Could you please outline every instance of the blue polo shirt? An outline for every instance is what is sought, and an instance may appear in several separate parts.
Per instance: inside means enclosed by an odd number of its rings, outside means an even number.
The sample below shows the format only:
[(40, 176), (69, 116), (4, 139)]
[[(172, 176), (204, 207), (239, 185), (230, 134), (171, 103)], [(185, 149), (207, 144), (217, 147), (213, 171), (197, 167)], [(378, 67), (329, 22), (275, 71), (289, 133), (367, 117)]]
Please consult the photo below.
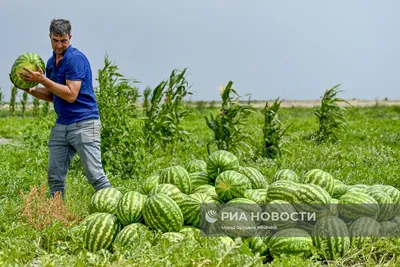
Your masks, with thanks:
[(56, 54), (53, 50), (53, 56), (47, 61), (46, 70), (46, 76), (53, 81), (60, 84), (66, 85), (66, 80), (75, 81), (82, 81), (80, 90), (76, 100), (72, 103), (69, 102), (53, 94), (53, 103), (57, 118), (56, 123), (67, 125), (76, 122), (89, 119), (94, 119), (99, 118), (99, 114), (97, 102), (93, 87), (91, 66), (85, 55), (77, 49), (70, 45), (65, 52), (63, 57), (55, 67)]

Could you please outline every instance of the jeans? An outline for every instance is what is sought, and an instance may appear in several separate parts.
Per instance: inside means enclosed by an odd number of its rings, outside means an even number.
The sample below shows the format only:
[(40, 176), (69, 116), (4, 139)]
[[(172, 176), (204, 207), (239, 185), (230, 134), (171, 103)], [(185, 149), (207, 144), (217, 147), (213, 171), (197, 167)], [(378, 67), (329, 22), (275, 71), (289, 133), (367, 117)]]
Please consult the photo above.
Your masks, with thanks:
[(101, 124), (99, 119), (90, 119), (77, 122), (67, 125), (57, 124), (52, 128), (48, 145), (49, 150), (48, 175), (48, 182), (50, 190), (50, 195), (53, 196), (55, 192), (60, 192), (64, 197), (65, 185), (65, 179), (71, 163), (76, 153), (80, 156), (80, 159), (83, 166), (85, 175), (88, 181), (93, 187), (97, 191), (111, 186), (104, 172), (101, 162), (100, 140)]

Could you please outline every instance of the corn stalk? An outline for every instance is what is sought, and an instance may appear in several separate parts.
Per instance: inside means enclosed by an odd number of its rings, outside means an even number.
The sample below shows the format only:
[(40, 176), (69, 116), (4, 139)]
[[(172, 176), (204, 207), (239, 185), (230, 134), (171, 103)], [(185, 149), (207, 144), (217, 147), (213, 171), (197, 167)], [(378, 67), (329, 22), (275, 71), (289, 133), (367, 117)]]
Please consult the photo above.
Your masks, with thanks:
[(319, 123), (319, 128), (316, 134), (316, 139), (317, 143), (321, 143), (325, 142), (329, 140), (334, 142), (339, 141), (339, 134), (345, 132), (347, 127), (346, 122), (345, 115), (346, 109), (343, 107), (338, 105), (339, 102), (343, 102), (350, 105), (347, 101), (341, 98), (337, 97), (338, 92), (339, 93), (343, 91), (338, 89), (341, 84), (338, 84), (333, 87), (326, 90), (322, 98), (321, 102), (321, 106), (314, 109), (314, 114), (318, 117)]
[(215, 144), (218, 150), (225, 150), (235, 152), (239, 152), (242, 148), (246, 148), (252, 150), (247, 140), (254, 140), (251, 136), (243, 131), (243, 127), (249, 114), (255, 110), (252, 107), (247, 105), (241, 105), (239, 102), (239, 94), (232, 88), (233, 82), (229, 81), (225, 88), (221, 88), (221, 92), (222, 104), (218, 113), (215, 117), (210, 113), (210, 117), (205, 116), (206, 124), (214, 133), (214, 139), (207, 143), (207, 148), (209, 155), (211, 152), (210, 145)]

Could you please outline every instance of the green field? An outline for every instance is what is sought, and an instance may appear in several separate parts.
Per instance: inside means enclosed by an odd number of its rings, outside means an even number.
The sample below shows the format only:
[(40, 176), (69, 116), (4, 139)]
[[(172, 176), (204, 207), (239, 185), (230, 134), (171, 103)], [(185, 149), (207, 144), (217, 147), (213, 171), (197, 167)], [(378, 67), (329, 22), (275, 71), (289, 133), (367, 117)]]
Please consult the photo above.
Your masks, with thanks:
[[(315, 250), (311, 257), (303, 258), (297, 256), (272, 259), (254, 253), (243, 240), (237, 240), (234, 246), (228, 246), (217, 242), (214, 238), (202, 237), (198, 240), (188, 239), (178, 243), (158, 242), (159, 236), (143, 237), (140, 243), (126, 249), (93, 253), (87, 251), (83, 246), (82, 233), (73, 228), (88, 215), (88, 205), (94, 190), (87, 183), (77, 155), (68, 174), (65, 201), (71, 213), (60, 220), (52, 218), (51, 223), (46, 224), (44, 203), (49, 200), (38, 198), (22, 199), (36, 186), (47, 185), (47, 140), (55, 118), (53, 113), (45, 117), (33, 117), (29, 113), (23, 118), (17, 116), (9, 117), (4, 113), (0, 120), (0, 137), (11, 139), (6, 144), (0, 144), (0, 266), (30, 266), (32, 262), (40, 266), (261, 266), (267, 262), (273, 266), (317, 266), (321, 265), (344, 266), (400, 266), (400, 238), (382, 238), (366, 244), (361, 248), (352, 248), (340, 260), (326, 262)], [(290, 126), (285, 134), (286, 150), (280, 158), (268, 159), (250, 151), (237, 153), (241, 166), (254, 166), (270, 181), (273, 175), (279, 169), (291, 169), (300, 176), (311, 169), (317, 168), (325, 170), (348, 185), (359, 184), (385, 184), (400, 188), (400, 108), (396, 106), (390, 107), (377, 106), (365, 108), (348, 107), (346, 115), (347, 129), (338, 142), (318, 144), (310, 137), (318, 128), (318, 121), (311, 108), (281, 108), (279, 112), (282, 123)], [(166, 145), (155, 144), (149, 147), (138, 141), (142, 136), (140, 119), (133, 117), (125, 117), (127, 130), (125, 137), (117, 136), (106, 140), (121, 148), (121, 155), (108, 156), (106, 171), (113, 186), (124, 192), (138, 189), (142, 182), (153, 173), (172, 165), (184, 165), (193, 158), (207, 160), (207, 144), (213, 137), (213, 133), (206, 125), (204, 116), (217, 113), (217, 109), (190, 109), (190, 113), (182, 122), (183, 129), (189, 133), (189, 138)], [(256, 112), (247, 120), (244, 130), (252, 136), (254, 147), (261, 143), (263, 116)], [(124, 159), (124, 166), (117, 165)]]

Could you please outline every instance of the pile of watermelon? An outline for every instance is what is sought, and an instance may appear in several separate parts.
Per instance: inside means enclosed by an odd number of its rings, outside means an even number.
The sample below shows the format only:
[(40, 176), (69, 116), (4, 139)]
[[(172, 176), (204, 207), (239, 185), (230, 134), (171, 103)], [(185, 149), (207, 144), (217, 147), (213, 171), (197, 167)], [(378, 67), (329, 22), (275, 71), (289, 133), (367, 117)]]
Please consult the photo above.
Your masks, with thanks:
[[(342, 256), (352, 247), (360, 247), (366, 242), (372, 242), (380, 236), (398, 235), (400, 231), (400, 191), (393, 186), (385, 185), (367, 185), (363, 184), (347, 185), (327, 172), (320, 169), (309, 170), (300, 177), (293, 170), (283, 169), (278, 171), (268, 180), (257, 168), (241, 166), (237, 157), (229, 151), (219, 150), (211, 154), (205, 161), (198, 159), (192, 160), (185, 166), (170, 166), (147, 178), (137, 191), (130, 191), (123, 194), (116, 188), (101, 189), (92, 196), (89, 208), (90, 215), (83, 220), (85, 244), (88, 250), (93, 251), (126, 245), (138, 241), (143, 234), (150, 231), (163, 233), (162, 236), (172, 242), (177, 242), (194, 235), (200, 236), (200, 226), (202, 221), (200, 209), (202, 204), (252, 204), (262, 211), (297, 212), (313, 209), (317, 216), (315, 221), (304, 223), (294, 221), (280, 222), (278, 229), (269, 231), (267, 235), (258, 234), (244, 238), (254, 253), (276, 257), (292, 254), (310, 255), (314, 247), (327, 259), (335, 259)], [(219, 237), (222, 242), (233, 243), (235, 236), (227, 234)]]

